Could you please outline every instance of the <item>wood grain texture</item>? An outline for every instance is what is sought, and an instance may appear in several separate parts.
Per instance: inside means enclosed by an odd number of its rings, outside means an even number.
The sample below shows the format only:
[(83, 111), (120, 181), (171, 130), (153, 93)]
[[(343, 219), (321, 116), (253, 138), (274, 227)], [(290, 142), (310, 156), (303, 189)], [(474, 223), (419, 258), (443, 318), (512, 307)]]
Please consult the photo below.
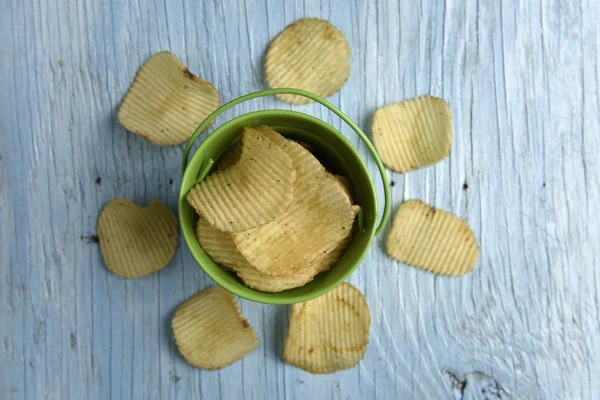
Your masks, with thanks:
[[(477, 370), (497, 380), (509, 393), (522, 398), (597, 398), (600, 388), (600, 223), (600, 170), (597, 153), (600, 148), (600, 5), (595, 0), (523, 2), (471, 0), (426, 1), (235, 1), (0, 0), (0, 342), (0, 399), (169, 399), (351, 399), (452, 398), (454, 392), (442, 372), (447, 369), (460, 378)], [(472, 273), (460, 279), (443, 278), (393, 262), (382, 251), (386, 232), (376, 240), (360, 269), (348, 280), (364, 292), (372, 314), (371, 340), (364, 361), (355, 369), (327, 376), (312, 376), (281, 362), (289, 309), (241, 301), (241, 310), (258, 333), (260, 349), (224, 371), (204, 372), (189, 367), (176, 350), (168, 323), (181, 301), (212, 283), (194, 263), (182, 240), (172, 263), (158, 274), (128, 282), (106, 271), (97, 245), (84, 237), (93, 235), (98, 214), (106, 201), (122, 196), (139, 204), (158, 198), (175, 211), (183, 147), (158, 148), (116, 125), (116, 110), (139, 66), (153, 53), (166, 48), (177, 54), (192, 72), (216, 85), (224, 101), (266, 87), (262, 63), (269, 41), (288, 24), (307, 15), (328, 19), (346, 35), (352, 50), (352, 71), (348, 83), (330, 99), (370, 133), (371, 116), (378, 106), (426, 93), (447, 99), (453, 112), (455, 133), (450, 156), (434, 166), (402, 175), (390, 171), (394, 211), (404, 199), (417, 198), (468, 219), (481, 245), (481, 256)], [(296, 107), (268, 97), (242, 105), (218, 118), (215, 127), (237, 114), (265, 108), (300, 109), (340, 128), (359, 149), (374, 177), (377, 170), (366, 149), (342, 123), (316, 104)]]

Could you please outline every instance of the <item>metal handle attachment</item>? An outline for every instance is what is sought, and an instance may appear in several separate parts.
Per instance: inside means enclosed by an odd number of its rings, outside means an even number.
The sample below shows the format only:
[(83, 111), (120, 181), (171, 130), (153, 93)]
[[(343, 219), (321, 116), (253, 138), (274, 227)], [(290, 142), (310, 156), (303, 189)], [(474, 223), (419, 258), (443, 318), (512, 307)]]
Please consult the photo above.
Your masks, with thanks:
[(303, 90), (290, 88), (278, 88), (259, 91), (242, 96), (231, 101), (218, 108), (205, 119), (198, 127), (188, 142), (183, 153), (182, 170), (185, 171), (188, 163), (189, 154), (194, 143), (204, 130), (221, 114), (227, 110), (243, 102), (257, 98), (271, 95), (284, 94), (300, 95), (311, 99), (326, 107), (342, 119), (349, 127), (353, 129), (360, 139), (364, 142), (375, 161), (381, 176), (383, 184), (385, 202), (383, 215), (379, 225), (375, 231), (375, 235), (379, 235), (383, 230), (390, 212), (390, 189), (384, 167), (380, 158), (376, 150), (368, 138), (356, 124), (346, 115), (340, 110), (328, 101), (312, 93)]

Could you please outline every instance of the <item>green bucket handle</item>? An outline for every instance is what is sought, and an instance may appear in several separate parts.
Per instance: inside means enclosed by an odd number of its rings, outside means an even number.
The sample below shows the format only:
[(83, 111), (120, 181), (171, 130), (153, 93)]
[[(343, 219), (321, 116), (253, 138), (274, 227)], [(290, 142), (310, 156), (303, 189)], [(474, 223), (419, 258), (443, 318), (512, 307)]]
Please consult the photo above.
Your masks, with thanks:
[(312, 93), (303, 90), (291, 88), (278, 88), (259, 91), (239, 97), (221, 106), (208, 116), (198, 127), (186, 145), (183, 156), (182, 167), (183, 173), (187, 167), (189, 154), (194, 143), (204, 130), (223, 112), (243, 102), (257, 98), (271, 95), (286, 94), (298, 95), (309, 98), (317, 102), (326, 107), (338, 116), (351, 128), (352, 128), (367, 147), (375, 161), (381, 176), (383, 184), (385, 202), (383, 215), (379, 225), (374, 234), (378, 235), (383, 231), (390, 213), (390, 190), (387, 178), (383, 164), (376, 150), (364, 132), (344, 113), (328, 101)]

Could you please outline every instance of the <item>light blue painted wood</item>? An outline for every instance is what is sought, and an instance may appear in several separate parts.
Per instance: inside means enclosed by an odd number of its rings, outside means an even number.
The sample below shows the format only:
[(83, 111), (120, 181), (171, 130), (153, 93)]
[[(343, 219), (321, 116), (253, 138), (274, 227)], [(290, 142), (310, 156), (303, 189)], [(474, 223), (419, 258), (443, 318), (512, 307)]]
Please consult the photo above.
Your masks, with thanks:
[[(594, 398), (600, 390), (600, 290), (599, 165), (600, 133), (599, 4), (593, 0), (524, 2), (458, 1), (294, 1), (164, 1), (0, 0), (0, 342), (0, 399), (105, 399), (109, 398), (246, 399), (348, 399), (451, 398), (452, 392), (441, 371), (447, 369), (460, 377), (477, 370), (498, 380), (509, 393), (525, 398)], [(382, 105), (429, 92), (447, 99), (453, 111), (455, 136), (450, 157), (437, 165), (404, 175), (391, 172), (394, 211), (405, 198), (420, 198), (469, 219), (483, 250), (474, 272), (460, 279), (440, 278), (389, 260), (383, 251), (383, 234), (350, 281), (364, 291), (372, 312), (371, 341), (364, 361), (357, 368), (327, 376), (313, 376), (284, 364), (281, 359), (289, 309), (240, 301), (241, 308), (260, 336), (260, 349), (223, 371), (202, 371), (189, 367), (177, 353), (169, 326), (172, 313), (184, 299), (213, 283), (200, 271), (181, 242), (172, 264), (156, 275), (126, 282), (105, 270), (97, 245), (80, 238), (93, 234), (98, 213), (105, 202), (119, 196), (142, 204), (158, 198), (175, 211), (182, 146), (157, 148), (116, 125), (115, 111), (140, 65), (154, 52), (167, 48), (181, 57), (193, 72), (215, 84), (225, 101), (265, 87), (262, 61), (269, 41), (288, 24), (305, 15), (329, 19), (346, 34), (352, 49), (352, 74), (346, 86), (330, 99), (369, 132), (372, 112)], [(242, 105), (219, 118), (217, 124), (247, 111), (269, 108), (297, 109), (317, 116), (340, 128), (359, 148), (374, 176), (377, 170), (363, 145), (336, 119), (316, 105), (294, 107), (269, 98)]]

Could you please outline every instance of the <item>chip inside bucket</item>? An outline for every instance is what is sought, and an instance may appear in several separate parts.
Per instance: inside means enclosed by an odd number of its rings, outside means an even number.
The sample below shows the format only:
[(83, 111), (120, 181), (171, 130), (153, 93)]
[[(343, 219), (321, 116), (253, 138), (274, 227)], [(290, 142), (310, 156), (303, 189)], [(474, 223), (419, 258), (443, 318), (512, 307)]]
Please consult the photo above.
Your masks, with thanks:
[(214, 172), (190, 190), (186, 196), (187, 200), (201, 216), (217, 229), (228, 232), (239, 232), (266, 224), (281, 216), (290, 206), (293, 200), (296, 186), (296, 170), (291, 159), (285, 151), (259, 132), (245, 130), (242, 134), (242, 148), (239, 160), (228, 168)]
[(307, 150), (298, 144), (287, 140), (274, 131), (263, 126), (262, 130), (271, 130), (270, 135), (280, 137), (274, 141), (286, 141), (287, 143), (283, 148), (292, 159), (297, 171), (297, 186), (294, 200), (288, 211), (271, 223), (246, 231), (233, 233), (233, 238), (239, 250), (254, 267), (265, 274), (279, 276), (292, 274), (307, 269), (324, 258), (326, 254), (334, 250), (350, 231), (355, 217), (351, 201), (342, 184), (331, 176), (327, 172), (317, 159)]

